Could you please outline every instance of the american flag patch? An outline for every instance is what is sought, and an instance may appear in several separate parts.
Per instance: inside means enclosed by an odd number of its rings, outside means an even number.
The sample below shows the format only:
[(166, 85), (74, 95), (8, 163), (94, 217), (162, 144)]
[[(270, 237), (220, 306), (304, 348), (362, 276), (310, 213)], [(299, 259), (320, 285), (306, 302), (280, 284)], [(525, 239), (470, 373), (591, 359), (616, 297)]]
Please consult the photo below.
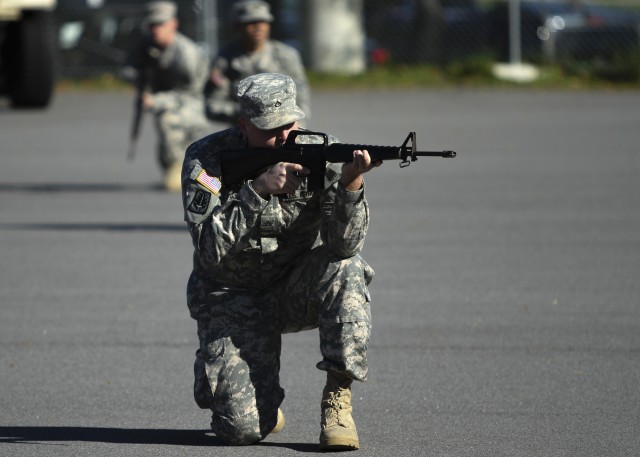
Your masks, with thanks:
[(217, 177), (213, 177), (208, 175), (204, 169), (198, 175), (196, 179), (198, 182), (211, 191), (214, 195), (218, 195), (222, 186), (221, 181)]

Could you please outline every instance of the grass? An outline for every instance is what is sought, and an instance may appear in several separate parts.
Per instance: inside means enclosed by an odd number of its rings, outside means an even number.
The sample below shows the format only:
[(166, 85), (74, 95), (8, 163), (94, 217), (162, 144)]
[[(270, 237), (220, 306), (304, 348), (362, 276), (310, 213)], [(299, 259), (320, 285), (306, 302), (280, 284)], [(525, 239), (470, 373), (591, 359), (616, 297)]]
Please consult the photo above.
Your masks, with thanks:
[(90, 77), (73, 79), (65, 78), (58, 81), (56, 85), (57, 90), (63, 91), (76, 89), (93, 91), (92, 90), (100, 91), (105, 90), (131, 90), (131, 85), (111, 74), (106, 73), (104, 74)]
[[(456, 62), (442, 66), (420, 65), (411, 66), (390, 64), (369, 68), (366, 72), (356, 75), (345, 75), (327, 74), (309, 71), (308, 76), (313, 90), (394, 89), (436, 88), (459, 87), (556, 89), (586, 90), (591, 89), (640, 89), (640, 57), (621, 56), (608, 63), (598, 62), (587, 63), (581, 62), (568, 62), (561, 66), (539, 66), (540, 76), (536, 81), (529, 83), (519, 83), (495, 79), (492, 72), (493, 59), (480, 56), (463, 61)], [(113, 75), (105, 74), (100, 76), (83, 79), (63, 79), (58, 84), (58, 89), (63, 90), (75, 89), (90, 90), (130, 90), (131, 86)]]
[(482, 87), (499, 88), (524, 87), (538, 89), (640, 89), (640, 58), (633, 56), (619, 56), (608, 62), (567, 62), (562, 65), (539, 66), (540, 78), (527, 84), (497, 79), (493, 74), (492, 68), (494, 63), (493, 59), (481, 55), (467, 60), (455, 62), (442, 66), (420, 65), (416, 66), (396, 65), (388, 65), (371, 68), (361, 75), (348, 76), (330, 75), (309, 72), (310, 82), (313, 88), (350, 89), (364, 88), (387, 89), (456, 87)]

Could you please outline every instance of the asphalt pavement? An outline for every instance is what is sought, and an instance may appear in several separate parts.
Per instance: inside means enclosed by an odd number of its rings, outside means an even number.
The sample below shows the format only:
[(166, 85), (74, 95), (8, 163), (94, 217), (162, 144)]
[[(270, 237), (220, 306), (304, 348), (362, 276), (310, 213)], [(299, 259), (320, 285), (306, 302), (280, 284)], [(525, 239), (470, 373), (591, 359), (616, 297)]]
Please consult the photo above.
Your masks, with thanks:
[[(354, 415), (360, 435), (360, 456), (639, 456), (640, 445), (640, 92), (624, 91), (449, 90), (314, 92), (309, 127), (336, 135), (343, 142), (399, 146), (411, 130), (417, 133), (418, 150), (456, 149), (456, 159), (422, 158), (403, 170), (391, 161), (367, 176), (366, 190), (371, 208), (371, 225), (363, 255), (377, 272), (371, 287), (374, 326), (370, 349), (370, 380), (354, 386)], [(282, 406), (288, 422), (284, 430), (253, 447), (226, 447), (208, 430), (209, 416), (192, 399), (192, 365), (197, 342), (195, 322), (188, 315), (184, 296), (192, 252), (178, 194), (163, 192), (154, 156), (153, 125), (146, 118), (135, 161), (125, 160), (133, 94), (125, 92), (69, 91), (57, 93), (52, 107), (44, 111), (15, 111), (0, 105), (0, 456), (281, 456), (317, 453), (319, 406), (324, 377), (314, 366), (319, 359), (317, 331), (284, 336), (281, 379), (287, 395)]]

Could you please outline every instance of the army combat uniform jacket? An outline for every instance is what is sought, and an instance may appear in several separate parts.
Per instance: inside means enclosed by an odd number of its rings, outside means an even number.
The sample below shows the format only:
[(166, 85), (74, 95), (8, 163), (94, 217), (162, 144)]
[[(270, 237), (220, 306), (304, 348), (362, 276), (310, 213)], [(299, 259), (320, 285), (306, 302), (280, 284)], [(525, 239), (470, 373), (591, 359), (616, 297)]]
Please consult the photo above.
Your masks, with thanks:
[(363, 189), (351, 193), (338, 183), (341, 166), (328, 163), (324, 190), (308, 191), (305, 182), (295, 194), (273, 196), (267, 201), (252, 190), (251, 179), (230, 189), (221, 180), (217, 152), (224, 149), (245, 149), (247, 144), (236, 127), (206, 137), (193, 144), (187, 151), (182, 173), (185, 216), (194, 245), (193, 268), (187, 287), (187, 300), (191, 316), (198, 321), (199, 348), (196, 354), (194, 395), (198, 404), (213, 411), (212, 429), (228, 441), (243, 436), (265, 436), (275, 425), (278, 407), (285, 395), (278, 378), (281, 337), (282, 333), (319, 328), (321, 360), (316, 367), (337, 372), (354, 379), (365, 380), (367, 373), (366, 352), (371, 328), (368, 286), (374, 273), (358, 254), (362, 249), (369, 222), (369, 212)]

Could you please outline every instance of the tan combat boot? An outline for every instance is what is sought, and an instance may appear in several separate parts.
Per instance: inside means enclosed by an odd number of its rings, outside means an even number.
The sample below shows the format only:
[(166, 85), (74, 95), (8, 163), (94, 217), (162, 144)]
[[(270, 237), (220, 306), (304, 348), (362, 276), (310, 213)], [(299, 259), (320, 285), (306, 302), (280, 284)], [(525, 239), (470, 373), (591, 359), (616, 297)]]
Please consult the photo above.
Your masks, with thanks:
[(281, 409), (279, 408), (278, 407), (277, 418), (277, 422), (276, 424), (270, 433), (273, 434), (279, 433), (284, 427), (285, 425), (285, 417)]
[(351, 387), (352, 380), (327, 371), (327, 382), (323, 392), (323, 396), (321, 404), (321, 421), (320, 450), (325, 451), (338, 451), (355, 450), (359, 448), (359, 442), (356, 427), (352, 417), (351, 394)]

